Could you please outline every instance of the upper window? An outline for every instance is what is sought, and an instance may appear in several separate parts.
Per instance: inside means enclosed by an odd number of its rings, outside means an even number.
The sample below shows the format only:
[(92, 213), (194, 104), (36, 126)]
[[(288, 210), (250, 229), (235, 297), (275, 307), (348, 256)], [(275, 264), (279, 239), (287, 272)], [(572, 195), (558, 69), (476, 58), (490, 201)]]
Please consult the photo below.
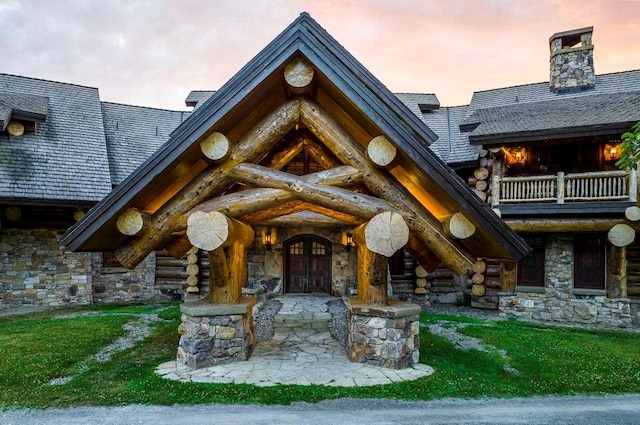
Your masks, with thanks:
[(575, 235), (574, 240), (574, 288), (599, 289), (604, 289), (605, 247), (605, 243), (604, 238), (600, 235), (587, 234), (585, 235)]
[(538, 286), (543, 287), (545, 283), (545, 240), (543, 235), (530, 235), (523, 238), (532, 249), (532, 252), (530, 253), (518, 263), (518, 285), (523, 286)]
[(287, 164), (283, 171), (296, 175), (304, 175), (322, 170), (321, 166), (311, 158), (306, 150), (303, 150)]

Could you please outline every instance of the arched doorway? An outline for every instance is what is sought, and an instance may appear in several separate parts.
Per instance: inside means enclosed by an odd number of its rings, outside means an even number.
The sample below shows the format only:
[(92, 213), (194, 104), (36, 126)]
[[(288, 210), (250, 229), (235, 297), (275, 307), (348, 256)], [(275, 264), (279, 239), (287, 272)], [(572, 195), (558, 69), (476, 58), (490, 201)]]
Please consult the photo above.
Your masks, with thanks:
[(331, 287), (332, 245), (330, 241), (321, 237), (312, 235), (300, 235), (287, 240), (284, 244), (285, 253), (284, 268), (285, 293), (331, 293)]

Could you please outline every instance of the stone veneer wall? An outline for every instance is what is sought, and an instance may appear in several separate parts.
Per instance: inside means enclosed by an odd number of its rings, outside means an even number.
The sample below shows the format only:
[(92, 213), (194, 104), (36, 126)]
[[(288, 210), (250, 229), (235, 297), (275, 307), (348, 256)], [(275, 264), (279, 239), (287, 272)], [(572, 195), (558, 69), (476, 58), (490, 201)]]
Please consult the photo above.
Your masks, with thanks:
[(550, 87), (552, 91), (557, 92), (576, 90), (595, 86), (596, 80), (593, 59), (592, 33), (589, 32), (581, 35), (581, 46), (563, 50), (562, 41), (562, 37), (551, 40), (550, 82)]
[(152, 253), (135, 270), (102, 268), (102, 253), (73, 253), (61, 246), (58, 241), (62, 231), (41, 229), (2, 229), (0, 233), (0, 308), (31, 306), (58, 306), (70, 304), (83, 305), (94, 303), (142, 301), (169, 299), (154, 288), (155, 272), (155, 257)]
[(573, 236), (569, 234), (549, 234), (546, 239), (545, 256), (545, 288), (540, 288), (541, 293), (519, 291), (519, 287), (515, 293), (501, 293), (499, 309), (502, 314), (537, 320), (625, 327), (631, 326), (630, 302), (628, 298), (608, 298), (603, 295), (586, 295), (584, 291), (573, 289)]
[(248, 287), (262, 287), (268, 292), (283, 293), (283, 281), (284, 267), (283, 262), (284, 242), (295, 236), (308, 234), (322, 237), (332, 242), (332, 294), (341, 296), (345, 294), (347, 287), (356, 283), (357, 257), (356, 250), (347, 251), (342, 239), (342, 229), (303, 228), (278, 228), (271, 233), (274, 240), (271, 250), (267, 250), (262, 241), (262, 228), (256, 228), (256, 238), (248, 252)]

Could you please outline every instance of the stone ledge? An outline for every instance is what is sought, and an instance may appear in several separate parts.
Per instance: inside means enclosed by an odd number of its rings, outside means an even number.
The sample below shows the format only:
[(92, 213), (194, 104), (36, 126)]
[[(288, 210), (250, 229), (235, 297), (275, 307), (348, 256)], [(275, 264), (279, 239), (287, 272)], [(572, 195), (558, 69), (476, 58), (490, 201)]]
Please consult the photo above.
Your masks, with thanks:
[(606, 296), (606, 290), (591, 289), (583, 288), (573, 288), (569, 290), (570, 295), (571, 294), (577, 295), (598, 296)]
[(232, 315), (243, 315), (252, 309), (256, 302), (256, 299), (251, 297), (242, 297), (238, 304), (213, 304), (205, 300), (200, 300), (181, 304), (180, 308), (181, 312), (193, 317), (213, 316)]
[(393, 299), (389, 299), (387, 305), (371, 305), (365, 304), (356, 297), (349, 297), (349, 311), (354, 314), (377, 317), (394, 318), (401, 318), (420, 314), (423, 311), (419, 305)]
[(515, 292), (518, 293), (518, 292), (523, 293), (538, 293), (542, 294), (546, 293), (546, 287), (525, 286), (516, 286)]

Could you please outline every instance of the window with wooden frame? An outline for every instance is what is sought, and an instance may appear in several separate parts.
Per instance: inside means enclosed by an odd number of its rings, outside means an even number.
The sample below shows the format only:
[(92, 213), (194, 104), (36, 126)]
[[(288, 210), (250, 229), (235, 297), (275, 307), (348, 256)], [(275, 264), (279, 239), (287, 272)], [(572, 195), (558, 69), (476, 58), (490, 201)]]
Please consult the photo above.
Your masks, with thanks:
[(121, 263), (116, 259), (115, 254), (113, 251), (106, 251), (104, 252), (103, 253), (103, 268), (121, 268), (123, 267)]
[(319, 164), (312, 159), (306, 150), (303, 150), (295, 157), (284, 167), (283, 171), (296, 175), (304, 175), (315, 172), (320, 171), (323, 169)]
[(545, 239), (544, 235), (528, 235), (523, 237), (526, 242), (532, 249), (532, 251), (518, 263), (518, 285), (521, 286), (545, 287)]
[(574, 287), (588, 289), (605, 289), (605, 241), (603, 235), (591, 234), (574, 235)]

